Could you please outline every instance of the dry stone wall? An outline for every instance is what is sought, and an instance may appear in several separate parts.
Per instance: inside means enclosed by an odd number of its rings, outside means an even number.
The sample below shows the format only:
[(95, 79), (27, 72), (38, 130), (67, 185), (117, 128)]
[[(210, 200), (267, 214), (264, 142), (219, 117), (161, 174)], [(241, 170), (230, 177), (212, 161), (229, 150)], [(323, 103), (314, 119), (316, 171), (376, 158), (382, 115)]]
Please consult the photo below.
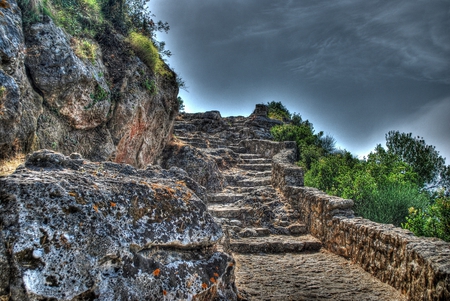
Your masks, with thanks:
[(438, 239), (417, 237), (409, 231), (390, 225), (376, 223), (366, 219), (354, 217), (352, 209), (353, 201), (328, 195), (314, 188), (304, 187), (301, 168), (290, 165), (292, 161), (292, 150), (283, 150), (274, 157), (273, 163), (272, 182), (289, 200), (294, 209), (299, 210), (310, 233), (321, 240), (327, 249), (356, 263), (376, 277), (392, 286), (408, 296), (410, 300), (450, 300), (450, 244)]

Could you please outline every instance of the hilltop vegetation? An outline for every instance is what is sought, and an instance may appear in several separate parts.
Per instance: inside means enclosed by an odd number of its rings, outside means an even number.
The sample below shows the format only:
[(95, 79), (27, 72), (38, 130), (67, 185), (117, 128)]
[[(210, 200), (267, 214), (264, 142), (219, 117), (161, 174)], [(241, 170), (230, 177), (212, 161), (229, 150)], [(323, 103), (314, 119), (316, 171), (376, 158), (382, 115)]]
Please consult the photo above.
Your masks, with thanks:
[(389, 223), (409, 229), (418, 235), (439, 237), (450, 242), (450, 200), (449, 196), (450, 166), (445, 166), (445, 159), (441, 157), (435, 147), (426, 144), (424, 139), (420, 137), (415, 137), (410, 133), (401, 133), (397, 131), (391, 131), (386, 134), (386, 148), (378, 144), (366, 158), (360, 159), (346, 150), (336, 150), (334, 146), (335, 140), (329, 136), (324, 136), (323, 132), (316, 133), (311, 122), (302, 120), (301, 116), (295, 113), (291, 114), (287, 108), (280, 103), (273, 102), (268, 104), (270, 117), (283, 120), (286, 124), (275, 126), (270, 130), (276, 141), (296, 141), (299, 152), (299, 159), (298, 164), (305, 169), (305, 185), (318, 188), (330, 194), (355, 200), (355, 213), (359, 215), (377, 222)]
[(99, 33), (107, 28), (112, 28), (127, 37), (136, 55), (149, 67), (159, 75), (170, 76), (174, 75), (167, 68), (160, 55), (170, 56), (171, 52), (165, 48), (165, 43), (155, 40), (156, 31), (168, 32), (169, 28), (168, 22), (156, 21), (147, 6), (148, 0), (18, 0), (23, 13), (23, 22), (25, 27), (49, 17), (69, 34), (74, 37), (75, 51), (79, 57), (95, 60), (96, 45), (92, 42)]

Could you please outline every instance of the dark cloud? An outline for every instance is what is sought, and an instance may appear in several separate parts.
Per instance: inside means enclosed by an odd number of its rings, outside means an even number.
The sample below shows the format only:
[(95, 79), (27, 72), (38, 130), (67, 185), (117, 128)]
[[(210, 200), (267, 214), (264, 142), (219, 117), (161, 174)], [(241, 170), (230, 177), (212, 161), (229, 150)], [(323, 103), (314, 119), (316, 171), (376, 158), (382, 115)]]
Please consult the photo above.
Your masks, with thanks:
[(280, 1), (258, 0), (225, 0), (221, 1), (201, 0), (182, 1), (178, 0), (151, 0), (150, 5), (157, 17), (169, 22), (171, 27), (169, 35), (160, 35), (174, 55), (169, 61), (188, 83), (189, 93), (182, 93), (188, 108), (194, 111), (219, 110), (225, 115), (249, 115), (255, 104), (274, 100), (283, 102), (288, 108), (313, 122), (317, 130), (322, 130), (334, 136), (342, 147), (360, 154), (365, 153), (384, 141), (384, 134), (389, 130), (396, 129), (424, 136), (426, 141), (431, 141), (450, 159), (449, 124), (448, 118), (436, 118), (438, 113), (450, 111), (450, 2), (446, 0), (405, 0), (401, 1), (327, 0)]

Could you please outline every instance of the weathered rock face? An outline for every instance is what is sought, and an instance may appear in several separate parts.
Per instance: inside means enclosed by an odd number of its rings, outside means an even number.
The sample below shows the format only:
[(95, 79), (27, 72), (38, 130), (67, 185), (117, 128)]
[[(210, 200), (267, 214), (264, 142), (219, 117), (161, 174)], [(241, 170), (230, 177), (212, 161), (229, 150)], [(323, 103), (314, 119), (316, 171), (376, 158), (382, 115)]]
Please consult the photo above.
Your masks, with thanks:
[[(26, 37), (27, 51), (25, 63), (29, 70), (32, 82), (43, 97), (48, 108), (62, 115), (74, 129), (92, 129), (105, 122), (111, 106), (110, 91), (104, 76), (106, 70), (101, 59), (101, 53), (96, 54), (97, 59), (93, 62), (88, 61), (84, 62), (74, 54), (67, 35), (47, 17), (43, 23), (34, 24), (28, 29)], [(96, 95), (102, 91), (103, 95)]]
[(209, 300), (217, 299), (235, 300), (234, 275), (234, 263), (232, 258), (226, 254), (214, 251), (214, 245), (222, 235), (222, 230), (213, 220), (203, 203), (193, 191), (199, 188), (181, 169), (163, 170), (157, 167), (149, 167), (144, 170), (137, 170), (130, 166), (108, 162), (96, 163), (85, 161), (77, 153), (67, 157), (60, 154), (45, 150), (32, 154), (14, 174), (0, 180), (0, 218), (1, 222), (0, 243), (0, 296), (10, 294), (12, 300)]
[(161, 156), (157, 161), (163, 168), (178, 167), (184, 169), (196, 182), (205, 187), (210, 192), (218, 191), (222, 190), (226, 181), (219, 169), (217, 164), (213, 157), (189, 145), (172, 142), (167, 145)]
[(162, 150), (169, 139), (178, 110), (177, 94), (178, 90), (174, 74), (167, 76), (157, 75), (132, 53), (124, 37), (108, 27), (93, 40), (84, 41), (96, 49), (94, 57), (81, 59), (77, 50), (77, 41), (55, 25), (49, 17), (44, 17), (42, 23), (33, 24), (22, 31), (21, 12), (14, 0), (10, 0), (10, 8), (2, 9), (5, 26), (0, 29), (0, 111), (0, 159), (20, 151), (27, 152), (31, 150), (44, 148), (57, 150), (67, 154), (77, 152), (92, 160), (99, 161), (110, 159), (140, 167), (150, 164)]
[(32, 88), (27, 78), (24, 63), (26, 49), (22, 29), (21, 13), (15, 0), (7, 1), (7, 8), (0, 8), (0, 78), (0, 158), (6, 157), (10, 154), (31, 148), (34, 141), (34, 133), (36, 129), (37, 119), (41, 111), (41, 107), (42, 99)]

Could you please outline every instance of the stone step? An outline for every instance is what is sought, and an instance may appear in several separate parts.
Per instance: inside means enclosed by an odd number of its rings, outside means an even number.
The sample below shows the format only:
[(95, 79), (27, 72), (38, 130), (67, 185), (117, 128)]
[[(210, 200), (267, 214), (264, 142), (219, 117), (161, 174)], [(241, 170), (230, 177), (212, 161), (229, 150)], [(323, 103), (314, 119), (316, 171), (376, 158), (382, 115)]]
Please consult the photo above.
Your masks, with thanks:
[(238, 253), (289, 253), (312, 252), (319, 251), (322, 246), (321, 241), (310, 235), (292, 236), (280, 235), (271, 235), (263, 237), (248, 237), (236, 239), (230, 239), (229, 248), (232, 251)]
[(307, 234), (307, 229), (305, 224), (296, 223), (290, 225), (286, 227), (273, 226), (273, 224), (270, 228), (259, 228), (249, 227), (241, 229), (239, 231), (237, 234), (238, 236), (243, 238), (248, 237), (255, 237), (268, 236), (272, 234), (288, 236), (294, 236), (303, 235)]
[(261, 190), (262, 187), (266, 193), (274, 193), (276, 192), (274, 188), (271, 186), (259, 186), (255, 187), (249, 186), (250, 187), (234, 186), (227, 186), (226, 189), (226, 191), (238, 193), (253, 193), (256, 191)]
[(243, 187), (247, 187), (266, 186), (271, 186), (271, 178), (269, 177), (263, 177), (261, 178), (253, 178), (245, 179), (235, 182), (236, 186)]
[(212, 193), (208, 195), (208, 203), (223, 203), (221, 204), (228, 203), (233, 203), (238, 201), (242, 199), (246, 196), (246, 194), (238, 193), (233, 193), (222, 192), (218, 193)]
[(208, 210), (211, 214), (213, 216), (219, 218), (236, 219), (241, 220), (245, 220), (252, 216), (254, 213), (254, 209), (250, 207), (235, 207), (231, 205), (227, 206), (228, 205), (224, 205), (212, 204), (213, 205), (208, 205)]
[(272, 159), (264, 158), (242, 158), (241, 156), (242, 161), (247, 164), (270, 164), (272, 163)]
[(229, 147), (232, 150), (236, 153), (241, 153), (239, 154), (246, 153), (246, 151), (247, 151), (245, 147), (242, 147), (233, 145), (229, 145), (228, 149)]
[(251, 170), (264, 171), (268, 171), (272, 170), (272, 164), (237, 164), (237, 167), (244, 170)]
[(245, 153), (243, 153), (239, 155), (241, 159), (254, 159), (261, 158), (263, 157), (259, 154)]
[(271, 178), (271, 172), (269, 171), (262, 172), (256, 171), (253, 172), (249, 171), (251, 172), (241, 173), (236, 173), (224, 174), (224, 176), (227, 181), (230, 185), (234, 185), (239, 182), (244, 180), (261, 179)]

